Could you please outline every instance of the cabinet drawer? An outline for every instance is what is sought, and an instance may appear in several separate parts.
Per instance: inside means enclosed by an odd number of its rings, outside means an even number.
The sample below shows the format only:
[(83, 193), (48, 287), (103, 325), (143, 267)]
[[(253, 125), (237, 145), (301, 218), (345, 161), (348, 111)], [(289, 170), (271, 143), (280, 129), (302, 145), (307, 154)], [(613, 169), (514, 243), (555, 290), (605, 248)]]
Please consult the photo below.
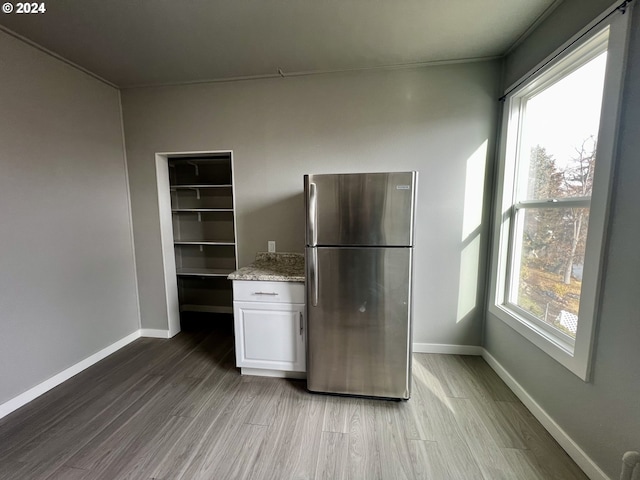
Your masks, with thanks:
[(234, 301), (253, 301), (267, 303), (304, 303), (304, 284), (299, 282), (280, 282), (258, 281), (241, 281), (235, 280), (233, 284)]

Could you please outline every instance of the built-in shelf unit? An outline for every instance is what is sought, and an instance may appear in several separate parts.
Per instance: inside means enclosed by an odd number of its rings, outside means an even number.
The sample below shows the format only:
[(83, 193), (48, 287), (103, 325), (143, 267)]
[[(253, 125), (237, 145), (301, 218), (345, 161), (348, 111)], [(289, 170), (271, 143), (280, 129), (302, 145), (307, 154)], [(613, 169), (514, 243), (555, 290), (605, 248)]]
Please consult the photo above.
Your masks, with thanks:
[(237, 268), (237, 260), (232, 152), (227, 152), (168, 155), (169, 183), (179, 304), (181, 312), (193, 311), (215, 313), (233, 313), (232, 284), (226, 277)]

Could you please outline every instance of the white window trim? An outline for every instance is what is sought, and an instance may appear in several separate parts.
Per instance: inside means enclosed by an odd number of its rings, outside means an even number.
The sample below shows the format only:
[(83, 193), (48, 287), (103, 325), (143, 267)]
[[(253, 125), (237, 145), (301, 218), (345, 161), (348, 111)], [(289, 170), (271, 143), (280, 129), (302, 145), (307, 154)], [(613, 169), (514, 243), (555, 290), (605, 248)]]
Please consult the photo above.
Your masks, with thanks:
[[(592, 22), (533, 69), (524, 78), (529, 78), (523, 84), (507, 89), (501, 130), (498, 161), (496, 206), (494, 217), (491, 274), (488, 308), (489, 312), (504, 322), (583, 380), (589, 382), (591, 374), (591, 357), (596, 338), (596, 329), (600, 306), (600, 294), (605, 247), (622, 88), (631, 14), (631, 5), (627, 6), (626, 14), (615, 13), (606, 18), (611, 11), (617, 7), (618, 3)], [(506, 162), (505, 158), (515, 158), (516, 142), (509, 138), (508, 125), (516, 125), (520, 122), (518, 96), (537, 87), (536, 80), (558, 68), (564, 58), (574, 52), (608, 26), (610, 30), (609, 35), (606, 73), (597, 150), (597, 159), (591, 203), (580, 306), (580, 319), (577, 329), (575, 343), (567, 340), (566, 336), (531, 321), (527, 314), (518, 314), (512, 307), (508, 308), (504, 305), (506, 288), (510, 226), (510, 210), (513, 204), (513, 183), (515, 179), (515, 162)]]

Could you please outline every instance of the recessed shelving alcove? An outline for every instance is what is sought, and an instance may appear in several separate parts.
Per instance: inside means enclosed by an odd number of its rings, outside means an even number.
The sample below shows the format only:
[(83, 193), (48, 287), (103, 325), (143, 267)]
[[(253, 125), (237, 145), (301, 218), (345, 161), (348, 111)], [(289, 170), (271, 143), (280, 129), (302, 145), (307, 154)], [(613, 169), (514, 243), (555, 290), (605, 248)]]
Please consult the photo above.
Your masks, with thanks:
[(233, 179), (233, 160), (231, 151), (168, 153), (157, 154), (158, 187), (168, 312), (169, 329), (174, 335), (179, 329), (180, 314), (184, 312), (201, 312), (215, 314), (233, 312), (231, 283), (226, 277), (237, 268), (235, 205)]

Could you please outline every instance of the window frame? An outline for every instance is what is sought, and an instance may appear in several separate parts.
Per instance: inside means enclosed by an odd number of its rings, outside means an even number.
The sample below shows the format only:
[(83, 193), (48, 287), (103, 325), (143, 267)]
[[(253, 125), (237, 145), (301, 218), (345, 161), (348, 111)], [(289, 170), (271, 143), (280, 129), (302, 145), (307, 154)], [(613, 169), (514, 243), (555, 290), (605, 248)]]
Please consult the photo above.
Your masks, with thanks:
[[(613, 12), (618, 7), (612, 7), (543, 61), (506, 92), (499, 142), (491, 269), (488, 308), (489, 313), (501, 320), (583, 380), (589, 382), (591, 373), (591, 358), (596, 336), (605, 248), (614, 166), (616, 140), (631, 13), (629, 4), (625, 13)], [(531, 201), (518, 202), (515, 197), (517, 184), (518, 146), (522, 129), (523, 109), (527, 99), (565, 76), (597, 55), (598, 43), (595, 38), (609, 28), (605, 79), (596, 154), (597, 158), (592, 194), (588, 205), (590, 209), (580, 306), (580, 316), (575, 339), (543, 323), (522, 309), (508, 302), (507, 287), (512, 275), (513, 263), (511, 259), (516, 257), (511, 239), (515, 232), (516, 207), (534, 208), (541, 202)], [(554, 208), (584, 203), (585, 198), (559, 199)], [(589, 43), (596, 44), (587, 49)]]

